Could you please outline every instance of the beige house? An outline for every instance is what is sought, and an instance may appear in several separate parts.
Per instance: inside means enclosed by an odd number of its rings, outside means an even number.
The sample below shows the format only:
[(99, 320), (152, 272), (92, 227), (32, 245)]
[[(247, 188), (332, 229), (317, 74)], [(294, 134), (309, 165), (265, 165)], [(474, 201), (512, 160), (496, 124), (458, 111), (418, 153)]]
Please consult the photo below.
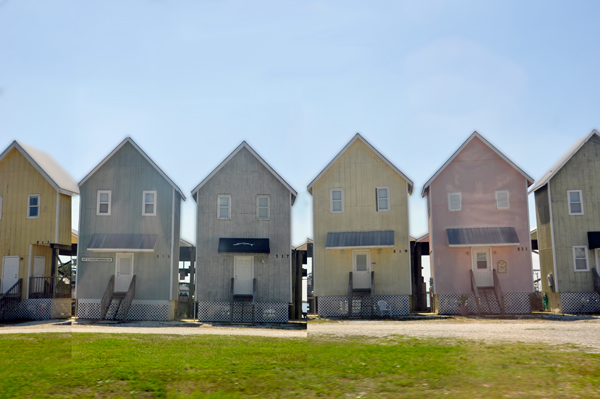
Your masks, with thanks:
[(360, 135), (356, 135), (308, 186), (308, 191), (313, 197), (314, 237), (314, 294), (317, 299), (317, 313), (323, 316), (335, 317), (409, 314), (411, 289), (410, 242), (408, 227), (408, 196), (412, 194), (413, 182), (380, 153)]

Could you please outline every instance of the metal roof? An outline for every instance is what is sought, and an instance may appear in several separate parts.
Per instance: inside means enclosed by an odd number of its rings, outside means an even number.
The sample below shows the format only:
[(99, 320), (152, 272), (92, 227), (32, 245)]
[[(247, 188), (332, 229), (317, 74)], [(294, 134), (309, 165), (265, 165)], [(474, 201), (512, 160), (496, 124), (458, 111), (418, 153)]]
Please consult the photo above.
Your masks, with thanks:
[(326, 248), (346, 248), (369, 247), (394, 247), (394, 230), (389, 230), (387, 231), (366, 231), (358, 232), (354, 231), (350, 232), (329, 232), (327, 235)]
[(520, 243), (516, 231), (514, 227), (485, 227), (483, 228), (459, 228), (447, 229), (447, 234), (449, 246), (466, 246), (489, 245), (519, 245)]
[(89, 251), (104, 252), (116, 252), (114, 250), (136, 252), (149, 252), (154, 251), (158, 236), (157, 234), (93, 234), (87, 248)]
[(58, 191), (63, 194), (72, 196), (79, 194), (79, 188), (73, 178), (55, 161), (53, 157), (46, 153), (33, 147), (26, 145), (15, 140), (9, 146), (0, 156), (0, 161), (14, 148), (18, 150), (51, 185)]
[(579, 150), (590, 139), (595, 135), (600, 135), (598, 131), (594, 129), (586, 136), (576, 141), (566, 152), (562, 157), (558, 159), (548, 172), (545, 173), (531, 189), (528, 193), (534, 192), (545, 185)]

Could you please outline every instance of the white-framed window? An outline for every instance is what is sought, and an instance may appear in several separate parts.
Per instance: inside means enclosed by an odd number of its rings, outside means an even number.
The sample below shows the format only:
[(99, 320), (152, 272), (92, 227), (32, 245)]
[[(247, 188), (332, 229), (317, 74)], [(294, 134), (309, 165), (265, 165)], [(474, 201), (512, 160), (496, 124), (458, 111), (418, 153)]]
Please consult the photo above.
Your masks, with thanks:
[(582, 190), (569, 190), (567, 191), (569, 211), (569, 215), (583, 215), (584, 213), (582, 198)]
[(344, 213), (344, 188), (331, 188), (330, 191), (330, 213)]
[(32, 195), (28, 195), (28, 199), (27, 205), (28, 203), (27, 212), (27, 217), (28, 219), (35, 218), (39, 218), (40, 216), (40, 195), (38, 194), (30, 194)]
[(376, 187), (376, 211), (390, 211), (390, 191), (389, 186), (382, 186), (380, 187)]
[(449, 211), (461, 211), (462, 209), (462, 193), (460, 192), (450, 192), (452, 193), (448, 193), (448, 207)]
[(258, 195), (257, 198), (257, 218), (260, 219), (266, 220), (270, 219), (270, 196), (268, 195)]
[(97, 190), (97, 215), (111, 215), (111, 190)]
[(231, 219), (231, 195), (218, 195), (218, 201), (217, 218), (220, 219)]
[(147, 216), (156, 216), (157, 191), (143, 191), (143, 204), (142, 215)]
[(509, 190), (497, 190), (495, 192), (496, 208), (499, 209), (509, 209), (510, 205)]
[(589, 271), (588, 255), (587, 257), (588, 251), (588, 246), (572, 246), (573, 252), (574, 271), (578, 272), (579, 271)]
[(2, 203), (3, 201), (2, 196), (0, 196), (0, 221), (2, 218)]

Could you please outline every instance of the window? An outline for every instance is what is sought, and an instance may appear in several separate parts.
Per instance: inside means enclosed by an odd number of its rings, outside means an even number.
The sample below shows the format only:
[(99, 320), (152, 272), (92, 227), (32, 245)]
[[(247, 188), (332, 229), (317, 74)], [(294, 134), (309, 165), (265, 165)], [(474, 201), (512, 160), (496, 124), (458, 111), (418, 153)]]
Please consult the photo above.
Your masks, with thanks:
[(485, 252), (477, 252), (476, 255), (476, 261), (477, 269), (486, 269), (488, 268), (487, 261), (487, 253)]
[(35, 194), (33, 195), (29, 195), (28, 198), (28, 205), (27, 218), (39, 218), (40, 214), (40, 196), (39, 194)]
[(496, 192), (495, 190), (496, 208), (499, 209), (510, 209), (509, 190), (497, 190)]
[(220, 219), (231, 219), (231, 195), (219, 195), (218, 198), (218, 207), (217, 218)]
[(587, 255), (588, 249), (587, 251), (587, 246), (573, 246), (573, 250), (574, 268), (575, 271), (589, 271)]
[(336, 188), (330, 190), (330, 212), (333, 213), (343, 213), (344, 209), (343, 199), (344, 197), (342, 188)]
[(582, 199), (582, 190), (568, 190), (567, 193), (568, 197), (569, 209), (569, 215), (583, 215), (584, 213)]
[(97, 215), (111, 215), (111, 190), (98, 190), (97, 195)]
[(258, 195), (257, 198), (257, 218), (260, 219), (269, 219), (270, 217), (270, 197), (267, 195)]
[(143, 191), (143, 213), (141, 213), (145, 216), (155, 216), (156, 214), (156, 195), (157, 197), (156, 191)]
[(461, 211), (462, 209), (462, 195), (459, 191), (454, 193), (448, 193), (448, 207), (449, 211)]
[(377, 187), (376, 190), (376, 201), (377, 199), (376, 210), (379, 211), (389, 211), (390, 209), (389, 196), (390, 195), (389, 191), (389, 186), (384, 186), (386, 187)]

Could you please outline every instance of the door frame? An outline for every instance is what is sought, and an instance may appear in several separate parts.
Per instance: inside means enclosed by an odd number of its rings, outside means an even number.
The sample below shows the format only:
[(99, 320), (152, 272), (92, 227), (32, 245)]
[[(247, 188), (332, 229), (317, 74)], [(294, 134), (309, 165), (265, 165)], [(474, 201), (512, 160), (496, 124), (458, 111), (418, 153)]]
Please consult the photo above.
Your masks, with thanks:
[[(4, 276), (5, 270), (6, 272), (5, 265), (5, 259), (10, 258), (16, 258), (17, 260), (17, 280), (18, 282), (20, 271), (20, 256), (18, 255), (13, 255), (9, 256), (3, 256), (2, 259), (2, 271), (0, 275), (0, 284), (4, 285), (3, 281), (5, 281)], [(3, 288), (3, 286), (0, 286), (0, 293), (4, 293)], [(6, 287), (9, 288), (11, 287)]]
[[(236, 279), (236, 259), (249, 258), (251, 259), (251, 278), (250, 276), (251, 285), (254, 278), (254, 256), (244, 255), (246, 256), (234, 256), (233, 273), (234, 282)], [(234, 296), (235, 294), (235, 284), (234, 286)]]
[(475, 272), (477, 270), (476, 265), (476, 253), (478, 252), (487, 251), (489, 257), (488, 262), (489, 260), (489, 269), (490, 277), (492, 285), (490, 286), (494, 286), (493, 265), (493, 258), (492, 260), (493, 251), (491, 246), (483, 246), (479, 247), (471, 247), (471, 260), (472, 264), (471, 266), (475, 276), (475, 280), (477, 281), (477, 276)]
[(121, 253), (116, 253), (115, 262), (115, 273), (114, 271), (115, 283), (113, 288), (113, 292), (116, 292), (117, 282), (118, 275), (117, 275), (119, 263), (119, 259), (124, 257), (128, 257), (131, 256), (131, 275), (133, 279), (134, 271), (134, 262), (135, 254), (130, 252), (123, 252)]
[[(352, 250), (352, 268), (353, 276), (355, 276), (356, 270), (356, 255), (362, 254), (366, 254), (367, 256), (366, 264), (367, 268), (367, 273), (369, 281), (369, 287), (366, 288), (370, 288), (371, 283), (370, 278), (371, 280), (371, 253), (370, 249), (355, 249), (357, 250)], [(353, 289), (355, 280), (353, 277)]]

